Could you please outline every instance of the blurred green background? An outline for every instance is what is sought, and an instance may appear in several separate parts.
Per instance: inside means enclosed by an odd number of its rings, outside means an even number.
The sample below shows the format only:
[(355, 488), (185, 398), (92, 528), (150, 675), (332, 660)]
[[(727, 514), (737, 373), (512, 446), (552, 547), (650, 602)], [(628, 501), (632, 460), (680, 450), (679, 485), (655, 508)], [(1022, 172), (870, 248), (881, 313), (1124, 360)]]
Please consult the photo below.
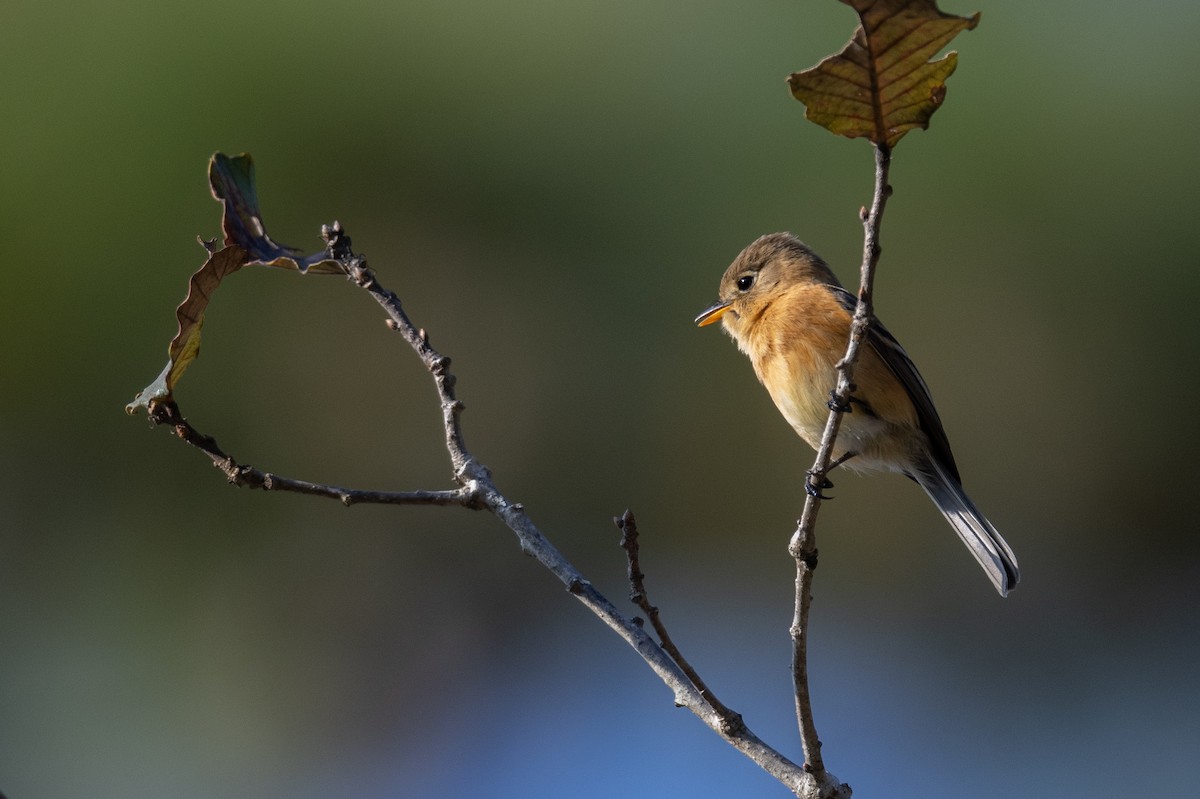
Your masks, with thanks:
[[(255, 155), (265, 220), (277, 240), (316, 249), (320, 224), (338, 219), (438, 347), (454, 358), (469, 447), (588, 577), (625, 608), (624, 562), (610, 518), (631, 506), (639, 516), (651, 597), (708, 682), (764, 738), (798, 758), (788, 672), (792, 564), (785, 553), (812, 453), (790, 432), (728, 339), (690, 322), (713, 298), (724, 266), (759, 233), (793, 229), (853, 281), (862, 246), (857, 210), (871, 195), (871, 150), (806, 123), (783, 78), (842, 47), (855, 19), (839, 2), (383, 2), (30, 3), (7, 3), (0, 45), (0, 221), (4, 235), (0, 379), (0, 789), (10, 797), (782, 796), (787, 792), (684, 712), (634, 654), (526, 557), (495, 518), (457, 509), (344, 508), (324, 500), (232, 490), (201, 456), (121, 409), (160, 370), (189, 274), (204, 260), (194, 237), (219, 231), (203, 170), (213, 150)], [(876, 306), (931, 383), (970, 492), (1015, 547), (1025, 574), (1019, 590), (1002, 602), (924, 496), (901, 477), (842, 478), (822, 515), (812, 638), (813, 693), (828, 766), (864, 797), (1186, 795), (1199, 745), (1197, 479), (1197, 201), (1200, 50), (1183, 41), (1200, 26), (1195, 3), (1054, 4), (1029, 1), (945, 7), (984, 17), (954, 43), (961, 61), (931, 130), (909, 134), (896, 153)], [(186, 415), (241, 460), (289, 476), (377, 489), (449, 486), (432, 385), (368, 298), (343, 280), (248, 269), (220, 289), (209, 315), (203, 353), (177, 392)]]

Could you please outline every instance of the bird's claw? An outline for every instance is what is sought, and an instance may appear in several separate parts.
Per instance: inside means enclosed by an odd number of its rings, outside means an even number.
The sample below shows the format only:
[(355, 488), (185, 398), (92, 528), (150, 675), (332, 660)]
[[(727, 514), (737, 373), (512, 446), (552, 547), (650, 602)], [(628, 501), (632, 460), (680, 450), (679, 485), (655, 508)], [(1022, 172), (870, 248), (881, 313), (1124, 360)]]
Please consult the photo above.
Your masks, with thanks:
[(831, 461), (823, 473), (819, 482), (816, 479), (819, 473), (815, 471), (808, 471), (805, 483), (806, 494), (814, 498), (822, 500), (830, 500), (834, 498), (821, 493), (825, 490), (833, 488), (833, 484), (826, 474), (857, 455), (854, 451), (848, 451)]
[(814, 498), (822, 500), (830, 500), (834, 498), (823, 494), (824, 490), (833, 488), (834, 484), (826, 476), (818, 484), (814, 479), (816, 475), (809, 471), (805, 484), (805, 490), (808, 495)]
[(830, 410), (840, 413), (852, 413), (854, 398), (849, 396), (844, 400), (840, 399), (836, 390), (830, 390), (830, 398), (826, 404)]

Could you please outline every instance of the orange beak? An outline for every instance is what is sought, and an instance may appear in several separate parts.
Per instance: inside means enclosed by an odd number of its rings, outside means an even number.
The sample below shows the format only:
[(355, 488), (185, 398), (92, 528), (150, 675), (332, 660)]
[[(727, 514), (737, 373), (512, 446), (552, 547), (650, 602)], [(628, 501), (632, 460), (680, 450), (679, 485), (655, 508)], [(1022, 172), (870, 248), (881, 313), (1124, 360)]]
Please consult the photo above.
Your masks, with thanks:
[(706, 326), (714, 323), (720, 320), (723, 315), (729, 310), (731, 303), (727, 302), (718, 302), (701, 313), (695, 320), (695, 324), (700, 327)]

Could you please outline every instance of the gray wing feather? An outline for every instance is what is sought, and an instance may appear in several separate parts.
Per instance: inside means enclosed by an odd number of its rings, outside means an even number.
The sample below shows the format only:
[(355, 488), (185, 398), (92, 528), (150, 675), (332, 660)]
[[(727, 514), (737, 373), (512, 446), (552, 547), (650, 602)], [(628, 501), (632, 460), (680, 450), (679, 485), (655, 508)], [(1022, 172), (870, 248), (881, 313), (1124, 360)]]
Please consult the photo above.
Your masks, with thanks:
[[(873, 317), (868, 334), (868, 343), (900, 381), (907, 391), (917, 412), (919, 426), (929, 439), (931, 457), (942, 466), (956, 480), (960, 480), (958, 471), (946, 434), (932, 400), (929, 388), (902, 346), (877, 317)], [(857, 305), (856, 296), (840, 286), (830, 285), (830, 289), (843, 307), (853, 315)]]

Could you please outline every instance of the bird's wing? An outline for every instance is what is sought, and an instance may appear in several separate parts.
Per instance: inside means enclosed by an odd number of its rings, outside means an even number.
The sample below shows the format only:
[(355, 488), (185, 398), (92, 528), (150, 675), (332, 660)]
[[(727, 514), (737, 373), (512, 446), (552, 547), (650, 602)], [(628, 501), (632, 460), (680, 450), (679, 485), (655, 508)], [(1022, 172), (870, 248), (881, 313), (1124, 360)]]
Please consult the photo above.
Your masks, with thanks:
[[(927, 385), (907, 353), (896, 339), (876, 317), (872, 319), (868, 334), (868, 342), (905, 388), (916, 410), (920, 427), (926, 434), (929, 440), (931, 456), (940, 463), (958, 480), (958, 472), (950, 446)], [(829, 286), (831, 290), (845, 309), (853, 315), (857, 305), (857, 297), (840, 286)]]

